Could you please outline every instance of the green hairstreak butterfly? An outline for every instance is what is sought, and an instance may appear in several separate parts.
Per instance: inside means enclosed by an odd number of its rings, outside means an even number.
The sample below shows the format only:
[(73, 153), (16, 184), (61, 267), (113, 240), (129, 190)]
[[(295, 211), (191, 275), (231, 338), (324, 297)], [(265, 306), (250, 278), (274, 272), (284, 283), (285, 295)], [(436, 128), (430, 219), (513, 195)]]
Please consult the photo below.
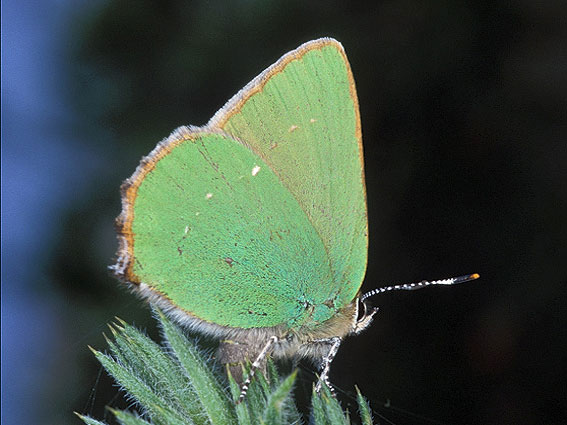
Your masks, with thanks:
[[(370, 323), (376, 310), (368, 308), (360, 290), (366, 269), (368, 234), (360, 118), (354, 80), (342, 44), (330, 38), (321, 38), (304, 44), (282, 57), (248, 84), (222, 107), (204, 127), (179, 127), (143, 159), (135, 172), (122, 186), (122, 211), (117, 220), (120, 245), (113, 273), (184, 326), (220, 339), (219, 358), (225, 364), (237, 364), (246, 359), (255, 360), (254, 367), (261, 366), (267, 352), (276, 358), (311, 357), (322, 365), (321, 380), (326, 382), (330, 364), (343, 338), (361, 331)], [(426, 284), (450, 284), (472, 278), (469, 276)], [(424, 284), (395, 286), (388, 289), (416, 289)]]

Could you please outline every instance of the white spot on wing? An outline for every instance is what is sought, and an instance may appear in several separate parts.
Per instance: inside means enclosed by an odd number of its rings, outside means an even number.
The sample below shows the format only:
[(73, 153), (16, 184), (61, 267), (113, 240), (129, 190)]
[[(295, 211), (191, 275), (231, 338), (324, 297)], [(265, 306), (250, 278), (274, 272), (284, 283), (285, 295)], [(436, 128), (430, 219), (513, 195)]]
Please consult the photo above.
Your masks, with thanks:
[(252, 170), (252, 176), (256, 176), (260, 170), (261, 168), (261, 167), (256, 165)]

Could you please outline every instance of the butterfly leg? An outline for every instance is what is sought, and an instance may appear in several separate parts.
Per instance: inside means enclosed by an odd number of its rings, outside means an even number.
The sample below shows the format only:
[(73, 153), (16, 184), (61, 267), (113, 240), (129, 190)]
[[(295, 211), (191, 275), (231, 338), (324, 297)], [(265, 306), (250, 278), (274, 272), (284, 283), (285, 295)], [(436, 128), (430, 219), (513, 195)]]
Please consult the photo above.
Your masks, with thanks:
[(241, 388), (241, 392), (237, 403), (241, 403), (244, 399), (248, 390), (248, 388), (254, 376), (256, 371), (263, 363), (267, 355), (272, 348), (275, 343), (279, 340), (277, 336), (272, 336), (265, 345), (260, 352), (255, 360), (252, 364), (249, 374), (246, 380), (243, 384)]
[(328, 387), (331, 391), (332, 394), (334, 394), (333, 388), (328, 379), (328, 375), (330, 370), (330, 366), (336, 355), (339, 347), (342, 341), (338, 336), (330, 338), (312, 341), (314, 343), (320, 343), (328, 345), (329, 349), (322, 359), (321, 373), (318, 381), (315, 388), (316, 392), (320, 393), (322, 386), (323, 381)]

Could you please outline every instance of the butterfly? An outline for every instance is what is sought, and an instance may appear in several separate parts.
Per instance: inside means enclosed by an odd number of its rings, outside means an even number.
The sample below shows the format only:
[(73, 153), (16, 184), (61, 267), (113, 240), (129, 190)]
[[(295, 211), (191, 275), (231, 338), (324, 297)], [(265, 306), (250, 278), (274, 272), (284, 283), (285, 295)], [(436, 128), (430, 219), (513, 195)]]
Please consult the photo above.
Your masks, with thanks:
[[(253, 361), (251, 374), (242, 386), (243, 398), (255, 369), (264, 367), (267, 354), (277, 358), (312, 358), (322, 370), (318, 384), (327, 383), (330, 365), (345, 336), (359, 333), (370, 324), (376, 311), (360, 292), (367, 265), (368, 229), (361, 124), (354, 79), (343, 46), (331, 37), (307, 42), (283, 56), (233, 96), (203, 127), (180, 126), (143, 159), (133, 175), (122, 184), (122, 211), (117, 220), (119, 247), (113, 273), (142, 296), (185, 327), (219, 339), (218, 359), (229, 367), (238, 382), (243, 382), (241, 362)], [(455, 284), (447, 279), (426, 284)], [(416, 285), (391, 289), (414, 289), (425, 285)]]

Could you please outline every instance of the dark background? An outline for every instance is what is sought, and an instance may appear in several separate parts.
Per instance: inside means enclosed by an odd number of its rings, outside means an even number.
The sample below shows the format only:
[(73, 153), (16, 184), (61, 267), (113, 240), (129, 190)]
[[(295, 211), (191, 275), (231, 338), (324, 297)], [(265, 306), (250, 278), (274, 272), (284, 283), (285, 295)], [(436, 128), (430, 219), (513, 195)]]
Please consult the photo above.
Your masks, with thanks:
[(178, 1), (17, 2), (2, 1), (2, 422), (8, 424), (50, 424), (79, 423), (72, 410), (103, 418), (105, 405), (125, 406), (87, 348), (87, 344), (104, 350), (103, 331), (115, 315), (156, 333), (148, 308), (120, 287), (107, 272), (116, 248), (113, 220), (120, 210), (118, 187), (156, 143), (181, 124), (204, 124), (226, 100), (277, 58), (306, 40), (332, 35), (345, 46), (357, 84), (363, 126), (370, 230), (369, 266), (363, 289), (476, 272), (483, 278), (458, 287), (386, 294), (374, 300), (381, 309), (368, 332), (344, 342), (335, 362), (330, 380), (350, 394), (357, 384), (376, 412), (394, 423), (509, 424), (559, 423), (567, 419), (565, 396), (567, 261), (567, 38), (566, 11), (559, 2), (505, 1), (488, 2), (395, 0), (362, 7), (357, 2), (253, 1), (224, 2)]

